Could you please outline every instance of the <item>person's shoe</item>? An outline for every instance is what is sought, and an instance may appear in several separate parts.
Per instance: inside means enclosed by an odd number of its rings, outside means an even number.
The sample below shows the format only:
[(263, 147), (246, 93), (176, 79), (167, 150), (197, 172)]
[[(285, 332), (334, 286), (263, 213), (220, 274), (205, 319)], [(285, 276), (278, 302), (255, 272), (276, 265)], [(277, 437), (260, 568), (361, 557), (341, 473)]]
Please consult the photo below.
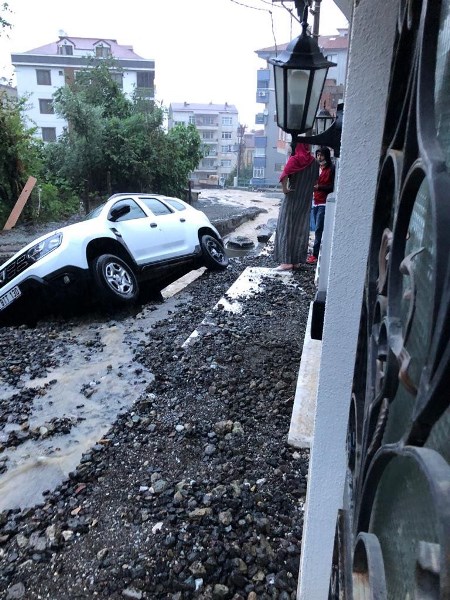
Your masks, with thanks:
[(312, 265), (317, 263), (317, 258), (315, 256), (311, 255), (307, 258), (306, 263)]

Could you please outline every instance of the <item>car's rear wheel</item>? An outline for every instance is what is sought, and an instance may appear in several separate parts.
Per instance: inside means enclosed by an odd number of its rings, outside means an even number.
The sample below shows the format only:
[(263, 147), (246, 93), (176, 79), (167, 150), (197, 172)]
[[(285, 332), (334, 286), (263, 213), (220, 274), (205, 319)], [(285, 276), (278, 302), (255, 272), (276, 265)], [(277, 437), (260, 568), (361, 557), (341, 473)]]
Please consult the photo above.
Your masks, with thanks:
[(110, 254), (97, 256), (92, 262), (91, 267), (94, 281), (102, 299), (117, 304), (125, 305), (132, 304), (137, 300), (139, 293), (139, 286), (135, 274), (128, 264), (118, 257)]
[(222, 243), (211, 235), (203, 235), (200, 241), (202, 252), (203, 261), (206, 267), (215, 270), (222, 270), (227, 268), (228, 264), (228, 258)]

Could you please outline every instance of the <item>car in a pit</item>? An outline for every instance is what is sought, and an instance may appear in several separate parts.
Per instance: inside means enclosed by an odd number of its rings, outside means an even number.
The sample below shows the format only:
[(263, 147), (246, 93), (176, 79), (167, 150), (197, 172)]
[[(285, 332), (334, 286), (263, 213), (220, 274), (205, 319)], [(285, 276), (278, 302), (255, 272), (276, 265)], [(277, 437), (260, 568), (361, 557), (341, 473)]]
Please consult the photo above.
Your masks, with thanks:
[(183, 265), (193, 268), (203, 265), (211, 269), (221, 270), (227, 268), (228, 260), (220, 234), (204, 213), (177, 198), (154, 194), (122, 193), (113, 195), (103, 204), (94, 209), (81, 221), (46, 234), (30, 243), (0, 266), (0, 319), (25, 299), (50, 303), (68, 288), (81, 287), (96, 293), (103, 303), (110, 306), (133, 304), (138, 299), (140, 287)]

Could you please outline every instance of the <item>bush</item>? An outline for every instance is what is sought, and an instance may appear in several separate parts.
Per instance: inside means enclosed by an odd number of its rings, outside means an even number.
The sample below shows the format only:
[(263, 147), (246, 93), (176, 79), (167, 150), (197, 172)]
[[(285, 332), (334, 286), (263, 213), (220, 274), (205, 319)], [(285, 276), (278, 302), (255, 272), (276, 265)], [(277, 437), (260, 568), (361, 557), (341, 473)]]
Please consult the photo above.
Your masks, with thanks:
[(29, 215), (33, 220), (43, 222), (64, 220), (80, 211), (80, 199), (72, 191), (62, 188), (58, 188), (54, 185), (50, 183), (44, 183), (35, 187), (32, 194), (30, 205), (31, 212)]

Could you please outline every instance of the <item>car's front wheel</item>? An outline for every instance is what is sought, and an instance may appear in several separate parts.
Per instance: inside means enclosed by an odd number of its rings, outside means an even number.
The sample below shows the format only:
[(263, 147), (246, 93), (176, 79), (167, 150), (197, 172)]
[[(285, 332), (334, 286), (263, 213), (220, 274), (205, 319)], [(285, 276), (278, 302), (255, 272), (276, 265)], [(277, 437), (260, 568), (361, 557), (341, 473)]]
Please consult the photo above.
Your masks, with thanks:
[(211, 235), (203, 235), (200, 241), (202, 252), (203, 261), (206, 267), (215, 270), (222, 270), (227, 268), (228, 264), (228, 258), (222, 243)]
[(97, 256), (92, 262), (91, 267), (94, 281), (102, 299), (117, 304), (132, 304), (137, 300), (139, 293), (139, 286), (135, 274), (128, 264), (118, 257), (110, 254)]

